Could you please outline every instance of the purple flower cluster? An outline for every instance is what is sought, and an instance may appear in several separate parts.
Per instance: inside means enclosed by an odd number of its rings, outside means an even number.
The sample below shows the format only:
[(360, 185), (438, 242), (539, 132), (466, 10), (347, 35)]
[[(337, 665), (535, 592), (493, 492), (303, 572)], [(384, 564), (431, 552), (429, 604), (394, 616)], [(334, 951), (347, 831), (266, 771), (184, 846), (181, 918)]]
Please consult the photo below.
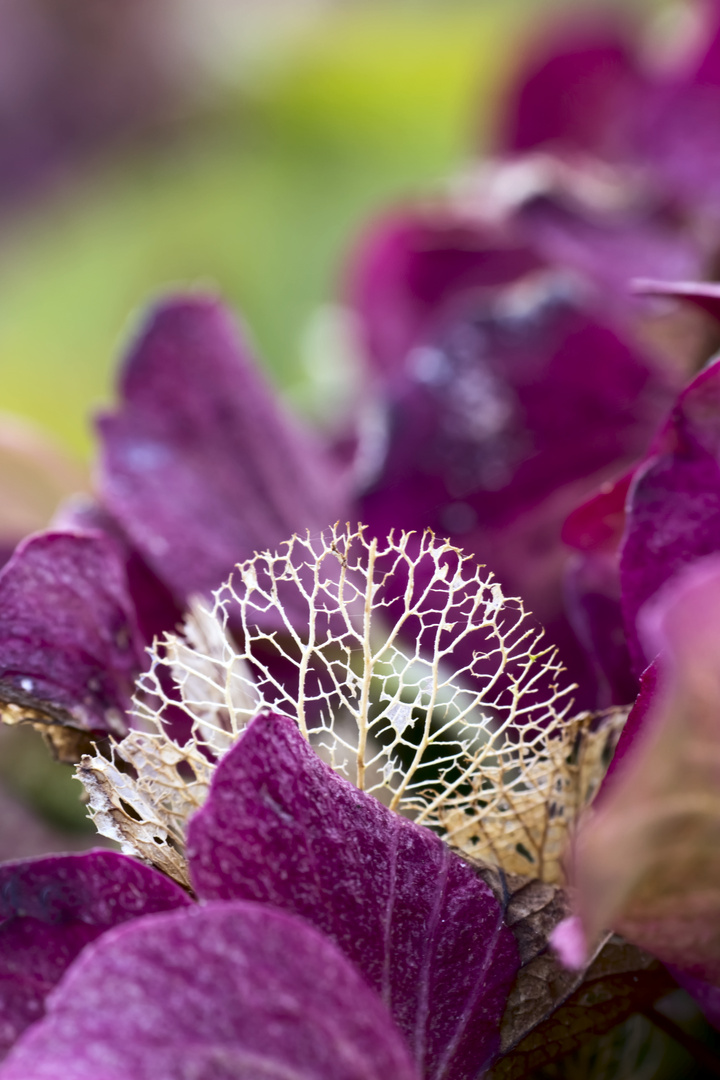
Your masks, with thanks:
[[(165, 877), (125, 856), (103, 852), (11, 864), (2, 867), (4, 1046), (28, 1029), (2, 1068), (2, 1077), (40, 1078), (58, 1071), (73, 1077), (229, 1076), (284, 1075), (297, 1068), (319, 1077), (468, 1076), (481, 1072), (498, 1056), (500, 1018), (521, 960), (502, 906), (472, 868), (434, 836), (360, 792), (322, 763), (289, 719), (268, 714), (255, 719), (217, 768), (209, 799), (189, 824), (188, 853), (196, 905)], [(84, 953), (57, 991), (45, 998), (80, 951)], [(45, 1009), (45, 1019), (27, 1028)]]
[[(171, 299), (152, 309), (122, 365), (117, 409), (100, 418), (95, 499), (63, 507), (54, 530), (25, 539), (0, 575), (0, 696), (6, 717), (38, 723), (69, 760), (91, 739), (115, 739), (127, 732), (131, 693), (153, 637), (176, 627), (192, 596), (209, 596), (254, 550), (275, 550), (293, 534), (359, 518), (370, 536), (431, 528), (492, 568), (507, 595), (520, 595), (558, 649), (583, 708), (634, 704), (605, 782), (568, 859), (578, 912), (554, 937), (567, 962), (586, 963), (601, 932), (611, 928), (667, 965), (716, 1023), (720, 1015), (720, 864), (717, 839), (720, 682), (720, 359), (695, 374), (720, 304), (720, 287), (686, 282), (710, 276), (720, 245), (720, 128), (720, 6), (709, 2), (687, 8), (702, 31), (673, 63), (648, 69), (628, 35), (606, 20), (569, 29), (535, 53), (508, 99), (500, 144), (505, 158), (456, 180), (425, 206), (401, 208), (373, 227), (350, 262), (346, 286), (366, 355), (366, 392), (342, 446), (328, 444), (290, 416), (265, 382), (229, 315), (217, 301), (195, 295)], [(124, 855), (101, 852), (0, 866), (0, 1039), (8, 1052), (0, 1080), (292, 1076), (458, 1080), (480, 1076), (509, 1050), (508, 1010), (520, 1010), (517, 981), (532, 957), (549, 964), (550, 918), (533, 937), (520, 930), (508, 878), (495, 889), (438, 838), (357, 790), (322, 763), (289, 719), (263, 712), (217, 765), (207, 801), (190, 820), (187, 847), (193, 898), (154, 870)], [(387, 580), (384, 589), (401, 597), (405, 582)], [(373, 406), (372, 430), (361, 418)]]

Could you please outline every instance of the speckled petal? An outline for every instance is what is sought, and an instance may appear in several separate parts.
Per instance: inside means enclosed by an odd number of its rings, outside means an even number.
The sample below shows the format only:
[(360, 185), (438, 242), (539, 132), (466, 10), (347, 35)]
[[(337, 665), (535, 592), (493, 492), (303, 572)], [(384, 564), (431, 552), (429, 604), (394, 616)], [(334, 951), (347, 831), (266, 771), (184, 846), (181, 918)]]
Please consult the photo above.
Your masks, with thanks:
[(0, 698), (10, 721), (47, 710), (46, 722), (99, 734), (125, 732), (125, 715), (137, 675), (146, 664), (121, 554), (110, 538), (97, 533), (47, 532), (31, 537), (20, 544), (0, 575)]
[(2, 1080), (144, 1080), (200, 1080), (301, 1080), (419, 1080), (405, 1043), (376, 994), (332, 943), (303, 921), (265, 906), (243, 903), (215, 903), (185, 911), (151, 916), (111, 932), (85, 951), (48, 1002), (48, 1016), (22, 1039), (0, 1070)]
[(142, 915), (188, 905), (191, 901), (179, 887), (156, 871), (118, 853), (106, 851), (95, 851), (76, 855), (61, 855), (0, 865), (0, 1057), (7, 1052), (24, 1029), (43, 1017), (46, 996), (60, 980), (67, 968), (87, 944), (112, 927)]
[(338, 776), (316, 756), (290, 719), (266, 714), (255, 719), (217, 768), (208, 802), (190, 822), (188, 844), (192, 881), (201, 899), (253, 899), (302, 916), (334, 940), (380, 994), (410, 1044), (421, 1074), (446, 1080), (481, 1074), (498, 1052), (500, 1019), (519, 963), (514, 939), (490, 890), (466, 863), (430, 832), (391, 811)]
[(687, 567), (642, 610), (639, 627), (649, 653), (657, 655), (658, 683), (647, 675), (627, 744), (593, 813), (581, 824), (572, 855), (572, 881), (586, 937), (591, 944), (602, 930), (611, 929), (691, 977), (720, 987), (720, 855), (717, 842), (720, 817), (720, 558), (718, 553)]
[(99, 419), (102, 452), (99, 482), (101, 500), (147, 563), (181, 604), (192, 594), (208, 594), (225, 580), (236, 563), (259, 550), (274, 549), (295, 532), (325, 528), (346, 515), (343, 480), (320, 445), (284, 411), (254, 363), (228, 312), (216, 300), (190, 296), (166, 301), (151, 312), (125, 362), (120, 378), (118, 410)]

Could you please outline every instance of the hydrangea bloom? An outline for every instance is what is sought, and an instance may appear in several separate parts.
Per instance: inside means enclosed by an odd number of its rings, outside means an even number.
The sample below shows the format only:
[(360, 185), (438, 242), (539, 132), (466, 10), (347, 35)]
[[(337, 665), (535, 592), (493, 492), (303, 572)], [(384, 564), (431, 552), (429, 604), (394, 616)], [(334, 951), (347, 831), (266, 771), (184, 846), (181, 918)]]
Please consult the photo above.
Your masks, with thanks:
[[(121, 369), (118, 407), (99, 421), (101, 448), (94, 500), (66, 506), (52, 531), (25, 540), (0, 576), (0, 693), (5, 721), (33, 721), (66, 759), (81, 759), (95, 822), (127, 851), (5, 867), (0, 989), (23, 971), (23, 993), (8, 1006), (2, 1078), (159, 1076), (311, 1073), (319, 1077), (518, 1077), (655, 1000), (671, 983), (657, 956), (718, 1021), (716, 785), (717, 628), (705, 602), (717, 592), (717, 361), (704, 369), (671, 404), (694, 359), (696, 337), (671, 368), (647, 336), (651, 307), (625, 288), (629, 277), (666, 277), (644, 291), (684, 294), (715, 314), (714, 290), (676, 283), (706, 270), (717, 237), (686, 230), (698, 173), (695, 156), (681, 176), (666, 161), (677, 123), (653, 143), (638, 187), (629, 169), (661, 99), (677, 110), (714, 99), (713, 46), (691, 76), (671, 84), (644, 76), (630, 50), (609, 39), (581, 51), (581, 70), (592, 70), (581, 113), (530, 115), (541, 85), (574, 86), (573, 48), (544, 67), (520, 101), (514, 149), (561, 147), (555, 158), (533, 156), (465, 177), (427, 207), (404, 210), (380, 225), (352, 260), (348, 292), (367, 352), (367, 393), (381, 422), (350, 434), (342, 453), (304, 428), (276, 401), (220, 303), (195, 295), (169, 300), (153, 309)], [(608, 776), (589, 812), (623, 718), (570, 713), (571, 677), (582, 705), (635, 700)], [(463, 579), (463, 555), (422, 532), (428, 525), (491, 564), (498, 577)], [(518, 603), (504, 594), (520, 594), (544, 624), (570, 671), (567, 679)], [(366, 522), (361, 566), (332, 522), (357, 517)], [(578, 901), (572, 919), (561, 856), (567, 833), (578, 827), (569, 870)], [(152, 638), (175, 628), (142, 675), (132, 731), (132, 691)], [(626, 101), (629, 134), (607, 128), (609, 99)], [(210, 621), (196, 600), (218, 589), (238, 562)], [(691, 128), (693, 154), (707, 144), (702, 124)], [(578, 148), (602, 158), (611, 171), (577, 159)], [(707, 185), (697, 203), (711, 217), (713, 188)], [(566, 971), (547, 947), (552, 931)]]
[[(186, 894), (126, 856), (89, 855), (6, 867), (8, 979), (21, 967), (31, 977), (23, 1009), (15, 1008), (8, 1044), (35, 1018), (13, 1046), (0, 1076), (41, 1077), (73, 1061), (79, 1077), (100, 1068), (174, 1076), (189, 1055), (220, 1075), (242, 1075), (241, 1062), (260, 1054), (276, 1064), (290, 1060), (334, 1077), (343, 1057), (331, 1049), (324, 1064), (316, 1056), (328, 1022), (361, 1061), (370, 1051), (418, 1076), (465, 1077), (508, 1062), (509, 1074), (567, 1051), (590, 1030), (600, 1032), (671, 985), (651, 958), (603, 935), (579, 973), (562, 971), (548, 952), (548, 934), (568, 911), (567, 897), (557, 885), (562, 839), (604, 772), (603, 750), (615, 729), (606, 723), (593, 732), (588, 717), (568, 721), (562, 685), (547, 699), (541, 674), (559, 675), (517, 606), (448, 545), (430, 540), (420, 556), (409, 551), (408, 538), (383, 551), (372, 541), (335, 534), (317, 551), (310, 540), (247, 562), (217, 601), (221, 622), (188, 624), (184, 639), (168, 638), (137, 699), (141, 728), (82, 761), (80, 770), (99, 829), (183, 883), (206, 908), (159, 916), (155, 911), (188, 904)], [(448, 674), (455, 641), (471, 637), (484, 687), (473, 692), (467, 668)], [(579, 1024), (576, 1012), (587, 987), (610, 998), (609, 1007)], [(510, 871), (532, 865), (542, 881), (467, 862), (449, 846), (491, 858)], [(164, 723), (168, 707), (182, 710), (191, 721), (190, 739), (174, 742)], [(318, 1006), (285, 990), (308, 964)], [(134, 880), (132, 911), (112, 900), (116, 877)], [(119, 975), (130, 992), (125, 1005), (109, 1010), (104, 1003)], [(417, 625), (415, 653), (403, 653), (399, 631), (408, 620)], [(199, 1011), (191, 1047), (186, 1047), (177, 1017)], [(404, 610), (398, 613), (391, 586), (398, 573), (408, 582)], [(411, 574), (430, 558), (436, 568), (430, 584)], [(226, 635), (232, 625), (244, 627), (245, 654)], [(394, 806), (434, 825), (446, 839), (399, 814)], [(348, 1016), (342, 1002), (353, 996), (363, 1005), (358, 1018)], [(362, 997), (357, 969), (380, 997)], [(41, 540), (60, 545), (79, 538), (59, 533)], [(278, 1007), (284, 1017), (281, 1037), (271, 1038)], [(270, 710), (277, 697), (292, 719)], [(308, 921), (330, 941), (308, 936)], [(252, 1024), (239, 1021), (253, 1000)], [(295, 632), (304, 603), (305, 634)], [(296, 680), (277, 676), (296, 665)], [(547, 1043), (547, 1028), (564, 1032)], [(434, 636), (430, 652), (419, 643)]]

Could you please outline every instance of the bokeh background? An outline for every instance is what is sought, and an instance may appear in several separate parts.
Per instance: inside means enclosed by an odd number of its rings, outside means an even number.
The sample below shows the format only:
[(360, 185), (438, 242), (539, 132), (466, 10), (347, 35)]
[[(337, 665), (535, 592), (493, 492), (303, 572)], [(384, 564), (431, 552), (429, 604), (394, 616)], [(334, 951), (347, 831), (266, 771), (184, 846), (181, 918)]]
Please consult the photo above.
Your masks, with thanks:
[[(317, 412), (318, 348), (333, 332), (327, 309), (341, 294), (344, 257), (367, 218), (389, 203), (418, 194), (492, 141), (493, 120), (504, 86), (539, 25), (586, 0), (551, 5), (543, 0), (202, 0), (0, 0), (0, 409), (33, 419), (81, 459), (91, 455), (90, 413), (111, 396), (113, 367), (133, 312), (155, 295), (186, 285), (215, 287), (242, 312), (261, 357), (299, 406)], [(657, 7), (653, 0), (623, 0), (623, 10)]]

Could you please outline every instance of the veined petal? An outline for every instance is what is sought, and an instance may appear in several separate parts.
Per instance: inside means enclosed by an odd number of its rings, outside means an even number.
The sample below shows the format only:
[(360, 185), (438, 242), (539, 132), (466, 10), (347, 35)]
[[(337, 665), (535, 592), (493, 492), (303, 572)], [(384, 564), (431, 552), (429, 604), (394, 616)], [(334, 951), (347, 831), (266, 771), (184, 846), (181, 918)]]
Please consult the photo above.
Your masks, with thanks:
[(142, 644), (119, 551), (110, 539), (98, 533), (46, 532), (24, 540), (0, 575), (0, 697), (4, 722), (32, 721), (44, 728), (59, 754), (76, 761), (77, 742), (82, 734), (126, 733), (125, 717), (137, 675), (143, 667)]
[(259, 905), (243, 903), (215, 903), (185, 911), (147, 917), (114, 931), (86, 950), (49, 1001), (47, 1018), (26, 1035), (0, 1070), (1, 1080), (39, 1080), (61, 1075), (76, 1080), (155, 1080), (160, 1077), (201, 1076), (206, 1080), (261, 1076), (278, 1080), (305, 1077), (322, 1080), (418, 1080), (408, 1050), (380, 1000), (335, 945), (303, 921)]
[(0, 1056), (4, 1056), (25, 1028), (43, 1017), (46, 997), (62, 977), (67, 968), (86, 945), (112, 927), (142, 915), (188, 905), (191, 901), (180, 888), (156, 871), (128, 857), (109, 851), (94, 851), (76, 855), (61, 855), (20, 862), (4, 863), (0, 868)]
[(317, 442), (286, 414), (255, 366), (228, 313), (216, 300), (190, 296), (164, 302), (152, 311), (126, 361), (120, 379), (121, 404), (116, 412), (100, 417), (99, 428), (103, 444), (99, 483), (101, 499), (146, 562), (182, 604), (193, 594), (208, 594), (227, 577), (235, 563), (302, 530), (321, 530), (346, 515), (341, 475)]
[(720, 361), (716, 359), (709, 364), (680, 395), (668, 421), (654, 440), (650, 455), (636, 470), (626, 504), (626, 526), (620, 557), (623, 611), (629, 647), (636, 673), (640, 674), (652, 659), (638, 636), (637, 617), (642, 606), (683, 567), (720, 549)]
[(207, 803), (189, 823), (188, 848), (193, 885), (201, 899), (244, 899), (260, 901), (302, 916), (330, 937), (357, 966), (380, 995), (409, 1041), (421, 1074), (437, 1080), (477, 1075), (490, 1065), (499, 1050), (499, 1024), (519, 963), (517, 946), (493, 894), (472, 868), (429, 831), (394, 813), (334, 773), (315, 754), (290, 719), (265, 714), (255, 719), (217, 767)]

